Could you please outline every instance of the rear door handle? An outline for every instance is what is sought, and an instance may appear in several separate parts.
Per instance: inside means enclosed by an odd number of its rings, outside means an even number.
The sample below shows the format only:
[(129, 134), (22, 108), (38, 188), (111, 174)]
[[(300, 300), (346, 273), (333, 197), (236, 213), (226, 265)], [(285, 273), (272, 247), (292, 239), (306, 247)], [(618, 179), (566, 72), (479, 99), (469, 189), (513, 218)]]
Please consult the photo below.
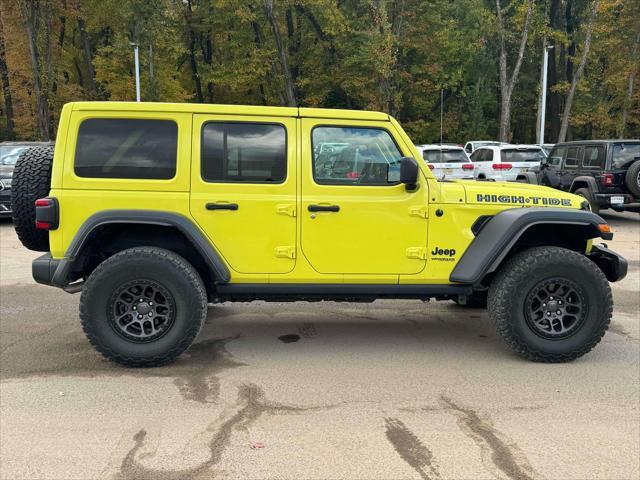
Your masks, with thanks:
[(322, 205), (310, 204), (308, 207), (308, 211), (313, 212), (319, 212), (323, 211), (332, 212), (339, 212), (340, 208), (338, 205)]
[(206, 209), (209, 210), (234, 210), (234, 211), (239, 209), (239, 207), (237, 203), (207, 203), (206, 205)]

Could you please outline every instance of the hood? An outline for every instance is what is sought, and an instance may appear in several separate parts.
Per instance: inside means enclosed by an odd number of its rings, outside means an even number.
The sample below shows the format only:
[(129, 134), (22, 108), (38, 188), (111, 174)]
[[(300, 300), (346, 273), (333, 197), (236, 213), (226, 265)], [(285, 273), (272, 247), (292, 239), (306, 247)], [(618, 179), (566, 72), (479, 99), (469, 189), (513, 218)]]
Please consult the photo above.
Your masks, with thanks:
[(580, 209), (585, 199), (579, 196), (559, 190), (543, 186), (516, 182), (459, 181), (464, 186), (468, 204), (489, 204), (507, 206), (573, 208)]
[(13, 174), (14, 166), (15, 165), (0, 165), (0, 178), (11, 178)]

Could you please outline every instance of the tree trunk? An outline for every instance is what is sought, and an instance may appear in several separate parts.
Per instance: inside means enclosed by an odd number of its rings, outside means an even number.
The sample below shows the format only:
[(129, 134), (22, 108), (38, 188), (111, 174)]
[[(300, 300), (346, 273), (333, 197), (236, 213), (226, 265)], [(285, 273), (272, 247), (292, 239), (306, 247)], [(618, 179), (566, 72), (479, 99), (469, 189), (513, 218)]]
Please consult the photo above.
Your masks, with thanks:
[(618, 135), (620, 139), (624, 138), (629, 109), (630, 109), (632, 102), (634, 85), (636, 76), (638, 69), (638, 53), (640, 42), (640, 31), (638, 31), (632, 50), (631, 59), (632, 70), (629, 75), (628, 80), (626, 96), (625, 96)]
[(504, 22), (502, 16), (500, 0), (496, 0), (497, 16), (497, 26), (500, 44), (499, 71), (501, 98), (501, 104), (499, 140), (505, 142), (509, 141), (510, 129), (511, 100), (513, 91), (518, 78), (524, 55), (532, 13), (534, 0), (528, 0), (527, 12), (522, 34), (516, 63), (509, 79), (507, 73), (507, 57)]
[(83, 50), (85, 64), (86, 66), (88, 87), (93, 97), (97, 97), (97, 86), (95, 80), (95, 71), (92, 60), (92, 55), (89, 37), (86, 30), (86, 24), (84, 19), (78, 17), (78, 27)]
[(297, 104), (294, 85), (290, 68), (289, 67), (287, 59), (287, 55), (283, 45), (278, 24), (273, 12), (273, 0), (264, 0), (265, 9), (267, 17), (271, 26), (284, 78), (286, 102), (287, 106), (295, 107)]
[(186, 17), (190, 40), (189, 45), (189, 56), (191, 69), (196, 91), (196, 99), (198, 103), (204, 103), (201, 81), (198, 69), (196, 55), (196, 37), (192, 23), (193, 18), (192, 13), (192, 4), (191, 0), (187, 0), (187, 10)]
[[(542, 90), (544, 83), (544, 60), (545, 52), (547, 48), (547, 32), (545, 28), (542, 44), (543, 48), (543, 56), (540, 63), (540, 98), (538, 104), (536, 124), (536, 131), (535, 133), (536, 143), (539, 144), (541, 139), (540, 134), (540, 128), (542, 124), (542, 120), (543, 116), (546, 112), (542, 112), (542, 97), (543, 93)], [(549, 3), (545, 2), (545, 11), (544, 13), (545, 23), (548, 16), (548, 4)]]
[(569, 92), (565, 104), (565, 106), (562, 118), (560, 132), (558, 138), (558, 143), (566, 141), (565, 140), (569, 124), (569, 120), (573, 99), (574, 98), (578, 83), (583, 72), (587, 59), (589, 53), (594, 22), (597, 14), (597, 9), (599, 4), (599, 0), (594, 0), (592, 9), (587, 27), (586, 35), (581, 58), (578, 68), (573, 76)]
[(8, 70), (6, 62), (5, 49), (4, 35), (2, 13), (0, 8), (0, 76), (2, 87), (5, 108), (4, 108), (6, 120), (6, 137), (9, 141), (14, 139), (13, 105), (9, 80)]
[(42, 83), (41, 60), (37, 42), (38, 34), (39, 18), (41, 14), (38, 3), (32, 1), (20, 0), (19, 4), (28, 40), (33, 80), (34, 91), (36, 99), (36, 112), (38, 129), (42, 140), (49, 140), (49, 112), (47, 95), (43, 88)]

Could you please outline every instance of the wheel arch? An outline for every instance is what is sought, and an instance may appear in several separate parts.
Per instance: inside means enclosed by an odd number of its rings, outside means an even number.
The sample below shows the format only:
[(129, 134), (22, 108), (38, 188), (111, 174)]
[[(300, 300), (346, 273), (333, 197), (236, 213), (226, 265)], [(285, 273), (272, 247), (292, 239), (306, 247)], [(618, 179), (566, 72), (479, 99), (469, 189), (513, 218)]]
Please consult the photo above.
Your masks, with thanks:
[(598, 185), (596, 181), (593, 177), (585, 176), (579, 176), (574, 179), (571, 183), (570, 192), (574, 192), (580, 188), (587, 188), (594, 192), (598, 192), (599, 190)]
[(179, 254), (192, 263), (209, 289), (215, 283), (227, 283), (230, 279), (230, 272), (222, 258), (210, 242), (193, 222), (185, 216), (170, 212), (134, 210), (111, 210), (97, 213), (88, 218), (77, 231), (65, 254), (65, 261), (57, 268), (52, 280), (53, 285), (63, 286), (90, 273), (101, 261), (120, 251), (137, 246), (155, 246), (165, 248)]
[(484, 224), (450, 275), (450, 281), (454, 282), (485, 286), (491, 280), (492, 276), (504, 261), (520, 251), (536, 246), (559, 246), (583, 253), (586, 252), (587, 242), (591, 239), (601, 237), (607, 240), (612, 239), (612, 234), (602, 233), (597, 226), (606, 223), (601, 217), (589, 211), (547, 208), (521, 208), (504, 210), (496, 215)]

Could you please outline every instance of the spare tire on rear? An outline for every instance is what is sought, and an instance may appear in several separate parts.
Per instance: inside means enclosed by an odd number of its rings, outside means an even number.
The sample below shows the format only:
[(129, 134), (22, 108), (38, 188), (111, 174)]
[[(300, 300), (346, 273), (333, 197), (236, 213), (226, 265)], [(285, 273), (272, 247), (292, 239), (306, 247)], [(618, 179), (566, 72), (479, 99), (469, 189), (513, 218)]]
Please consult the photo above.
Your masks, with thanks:
[(41, 146), (30, 148), (23, 152), (17, 160), (13, 174), (12, 183), (12, 195), (13, 223), (19, 239), (26, 248), (36, 251), (49, 251), (49, 232), (35, 228), (35, 200), (48, 196), (50, 189), (54, 149), (53, 146)]
[(640, 197), (640, 159), (629, 166), (628, 170), (625, 177), (625, 182), (627, 187), (632, 194), (636, 197)]

